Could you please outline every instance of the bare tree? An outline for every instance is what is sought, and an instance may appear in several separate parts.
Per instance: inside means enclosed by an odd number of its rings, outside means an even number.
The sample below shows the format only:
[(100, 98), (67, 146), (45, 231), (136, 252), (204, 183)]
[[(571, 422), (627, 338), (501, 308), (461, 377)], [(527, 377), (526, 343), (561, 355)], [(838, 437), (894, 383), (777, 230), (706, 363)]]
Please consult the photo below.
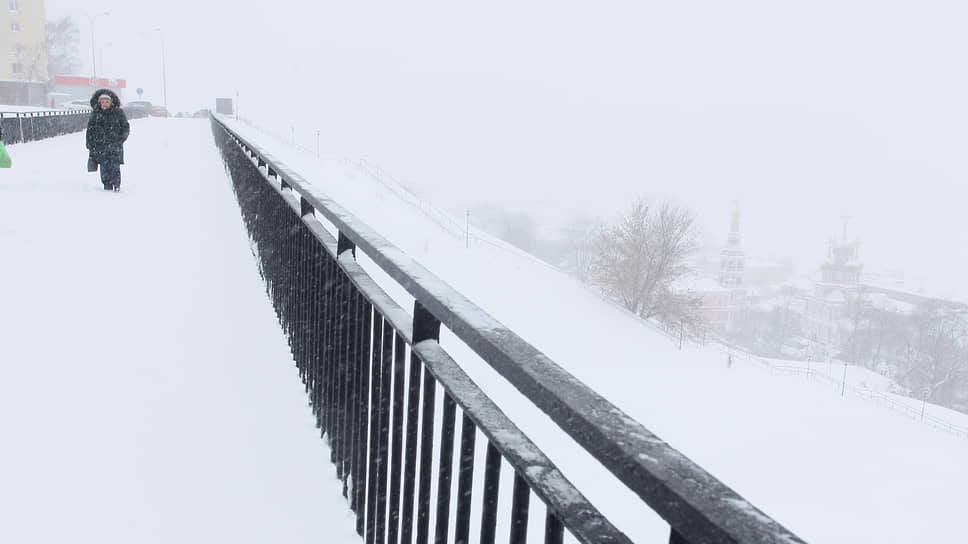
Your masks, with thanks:
[[(46, 47), (43, 41), (26, 46), (20, 46), (16, 52), (15, 56), (17, 63), (21, 66), (20, 78), (22, 85), (22, 99), (24, 103), (29, 104), (35, 103), (33, 92), (34, 84), (41, 83), (46, 90), (47, 77), (46, 62)], [(39, 97), (39, 101), (43, 102), (43, 97)]]
[(673, 284), (689, 272), (686, 260), (697, 250), (698, 231), (692, 211), (667, 203), (654, 204), (640, 197), (614, 225), (601, 225), (590, 237), (581, 261), (583, 266), (582, 277), (622, 303), (626, 308), (644, 318), (657, 317), (667, 321), (691, 320), (698, 316), (698, 299), (684, 295), (674, 295)]
[(871, 352), (873, 332), (873, 325), (871, 319), (874, 309), (870, 302), (864, 299), (862, 294), (855, 299), (850, 301), (848, 307), (848, 315), (849, 327), (840, 358), (855, 364), (861, 364), (867, 357), (863, 354)]
[(945, 405), (950, 405), (966, 385), (964, 381), (968, 378), (968, 318), (963, 310), (944, 308), (928, 303), (918, 307), (912, 316), (914, 333), (903, 356), (905, 371), (902, 376), (904, 384), (912, 390), (925, 395), (927, 399)]
[(51, 77), (55, 75), (69, 75), (78, 73), (81, 67), (81, 63), (79, 51), (79, 30), (70, 16), (54, 20), (47, 21), (45, 26), (46, 34), (47, 67), (48, 73)]

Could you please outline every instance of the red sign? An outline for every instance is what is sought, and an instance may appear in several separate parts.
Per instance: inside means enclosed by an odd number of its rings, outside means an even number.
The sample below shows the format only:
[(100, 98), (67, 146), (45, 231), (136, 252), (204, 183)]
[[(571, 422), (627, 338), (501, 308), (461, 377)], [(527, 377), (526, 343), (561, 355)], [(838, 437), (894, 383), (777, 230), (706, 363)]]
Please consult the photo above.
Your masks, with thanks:
[(56, 75), (54, 78), (54, 83), (60, 85), (89, 86), (105, 87), (121, 89), (126, 88), (126, 80), (122, 79), (118, 79), (98, 78), (96, 82), (91, 78), (83, 76), (70, 76)]

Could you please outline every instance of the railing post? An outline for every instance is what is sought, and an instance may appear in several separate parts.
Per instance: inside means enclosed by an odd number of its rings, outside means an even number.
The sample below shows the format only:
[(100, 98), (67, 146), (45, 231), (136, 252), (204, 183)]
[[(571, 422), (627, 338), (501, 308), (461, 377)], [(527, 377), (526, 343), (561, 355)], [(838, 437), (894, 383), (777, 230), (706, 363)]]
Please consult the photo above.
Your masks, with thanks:
[[(430, 494), (433, 447), (435, 397), (436, 381), (432, 374), (425, 367), (423, 385), (423, 423), (421, 429), (421, 450), (417, 507), (418, 505), (416, 540), (417, 544), (424, 544), (428, 543), (430, 512)], [(415, 300), (413, 322), (413, 341), (414, 345), (425, 340), (439, 341), (440, 321), (427, 310), (420, 302)]]
[(414, 305), (413, 326), (413, 343), (416, 344), (424, 340), (430, 340), (439, 341), (440, 330), (441, 322), (422, 305), (416, 301)]
[(500, 481), (501, 459), (500, 452), (489, 442), (486, 452), (483, 491), (483, 502), (481, 520), (481, 531), (480, 544), (494, 544)]
[(301, 215), (304, 217), (308, 215), (315, 215), (315, 208), (305, 198), (301, 196), (300, 199), (301, 211)]
[(527, 533), (530, 497), (530, 489), (526, 481), (519, 474), (515, 474), (512, 496), (510, 544), (524, 544), (527, 540)]
[(356, 247), (354, 243), (341, 231), (340, 231), (338, 235), (337, 246), (337, 255), (341, 255), (347, 250), (351, 251), (355, 260), (356, 254)]
[(393, 371), (393, 398), (392, 402), (393, 426), (390, 432), (392, 437), (392, 446), (390, 454), (390, 465), (391, 479), (388, 494), (388, 501), (390, 506), (387, 529), (387, 542), (396, 544), (398, 540), (400, 521), (400, 499), (402, 479), (402, 463), (404, 431), (403, 425), (404, 413), (404, 387), (406, 376), (406, 343), (403, 337), (397, 332), (395, 336)]

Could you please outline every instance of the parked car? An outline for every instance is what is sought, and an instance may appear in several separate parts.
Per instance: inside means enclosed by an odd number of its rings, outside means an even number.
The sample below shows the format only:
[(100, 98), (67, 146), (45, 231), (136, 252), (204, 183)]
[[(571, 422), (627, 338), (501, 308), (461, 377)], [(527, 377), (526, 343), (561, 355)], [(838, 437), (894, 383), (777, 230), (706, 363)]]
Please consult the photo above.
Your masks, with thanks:
[(85, 99), (77, 99), (62, 103), (59, 108), (63, 109), (74, 110), (82, 110), (91, 111), (90, 101)]
[(169, 117), (169, 112), (164, 106), (156, 105), (151, 107), (150, 111), (150, 115), (156, 117)]
[(129, 118), (137, 118), (146, 117), (151, 113), (152, 103), (149, 101), (131, 101), (121, 107)]

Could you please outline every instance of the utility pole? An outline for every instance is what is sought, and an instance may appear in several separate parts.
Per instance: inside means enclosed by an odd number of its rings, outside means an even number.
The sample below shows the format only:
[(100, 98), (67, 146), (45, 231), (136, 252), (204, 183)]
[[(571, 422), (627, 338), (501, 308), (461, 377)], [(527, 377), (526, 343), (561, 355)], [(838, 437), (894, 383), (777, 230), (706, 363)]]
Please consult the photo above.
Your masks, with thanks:
[(846, 385), (847, 369), (848, 363), (844, 361), (844, 369), (842, 387), (842, 397), (845, 397)]
[(95, 23), (98, 17), (103, 16), (109, 16), (110, 12), (104, 12), (96, 14), (93, 16), (86, 14), (88, 13), (80, 12), (89, 20), (91, 32), (92, 65), (92, 86), (96, 88), (97, 86), (96, 56), (95, 39)]
[(159, 33), (161, 41), (162, 72), (163, 94), (163, 105), (167, 111), (167, 94), (166, 71), (165, 49), (164, 40), (164, 36), (162, 31), (160, 27), (156, 27), (155, 30)]

